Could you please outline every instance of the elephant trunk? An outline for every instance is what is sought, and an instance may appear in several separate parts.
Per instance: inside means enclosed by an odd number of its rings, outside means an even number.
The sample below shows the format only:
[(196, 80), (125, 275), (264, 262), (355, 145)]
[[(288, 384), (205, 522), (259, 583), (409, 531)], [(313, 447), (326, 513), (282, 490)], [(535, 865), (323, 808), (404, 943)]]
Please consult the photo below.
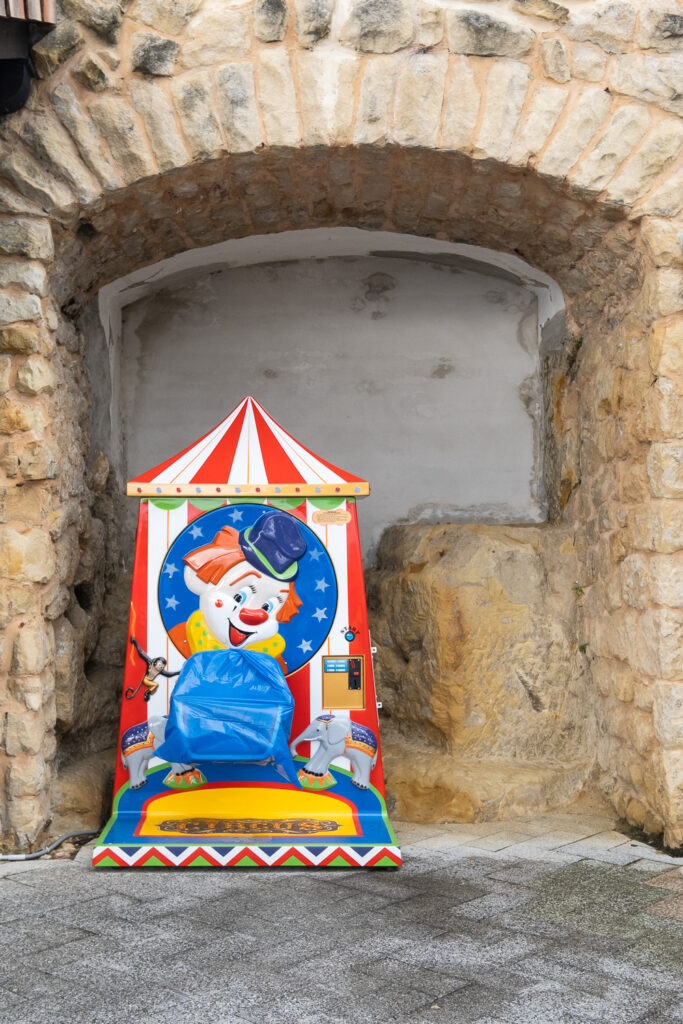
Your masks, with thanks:
[(298, 745), (305, 741), (310, 741), (319, 738), (311, 730), (309, 726), (293, 740), (290, 743), (289, 748), (292, 758), (296, 757), (297, 749)]

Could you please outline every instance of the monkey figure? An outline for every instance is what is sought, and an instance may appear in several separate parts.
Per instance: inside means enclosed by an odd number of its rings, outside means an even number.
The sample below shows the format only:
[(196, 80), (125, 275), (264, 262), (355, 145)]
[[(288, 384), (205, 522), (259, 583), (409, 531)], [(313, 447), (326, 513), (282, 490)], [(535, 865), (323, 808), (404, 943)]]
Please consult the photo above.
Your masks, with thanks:
[(158, 690), (159, 684), (156, 680), (159, 675), (169, 678), (177, 677), (180, 672), (170, 672), (166, 670), (166, 659), (162, 657), (151, 658), (140, 646), (135, 637), (131, 637), (130, 641), (146, 664), (147, 668), (143, 678), (135, 689), (131, 687), (125, 691), (125, 697), (129, 700), (133, 699), (144, 685), (144, 701), (148, 702), (151, 696)]

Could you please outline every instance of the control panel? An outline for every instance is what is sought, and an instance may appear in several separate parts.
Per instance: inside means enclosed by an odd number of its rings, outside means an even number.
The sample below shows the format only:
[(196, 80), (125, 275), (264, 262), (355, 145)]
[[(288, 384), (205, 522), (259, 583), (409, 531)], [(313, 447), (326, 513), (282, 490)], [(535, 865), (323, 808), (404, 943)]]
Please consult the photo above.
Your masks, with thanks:
[(364, 660), (363, 656), (342, 657), (322, 656), (322, 701), (324, 710), (343, 709), (363, 709), (365, 705), (365, 685)]

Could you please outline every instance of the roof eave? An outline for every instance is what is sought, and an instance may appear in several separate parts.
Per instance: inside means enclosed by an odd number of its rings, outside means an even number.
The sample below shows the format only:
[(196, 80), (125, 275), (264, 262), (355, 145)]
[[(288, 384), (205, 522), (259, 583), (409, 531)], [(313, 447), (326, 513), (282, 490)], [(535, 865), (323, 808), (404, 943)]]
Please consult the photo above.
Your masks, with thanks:
[(279, 498), (300, 497), (352, 497), (357, 498), (369, 495), (371, 487), (367, 481), (344, 482), (337, 484), (271, 484), (273, 483), (232, 485), (226, 484), (166, 484), (142, 482), (134, 480), (127, 483), (127, 496), (139, 497), (214, 498), (218, 497), (235, 498), (275, 497)]

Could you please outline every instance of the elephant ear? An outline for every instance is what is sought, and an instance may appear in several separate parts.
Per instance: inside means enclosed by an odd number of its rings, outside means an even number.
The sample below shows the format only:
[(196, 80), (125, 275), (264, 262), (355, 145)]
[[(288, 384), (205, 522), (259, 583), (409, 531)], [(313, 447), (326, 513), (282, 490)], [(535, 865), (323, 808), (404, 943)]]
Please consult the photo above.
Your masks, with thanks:
[(332, 746), (336, 745), (344, 740), (349, 730), (349, 723), (343, 719), (335, 719), (329, 723), (327, 731), (328, 744)]

